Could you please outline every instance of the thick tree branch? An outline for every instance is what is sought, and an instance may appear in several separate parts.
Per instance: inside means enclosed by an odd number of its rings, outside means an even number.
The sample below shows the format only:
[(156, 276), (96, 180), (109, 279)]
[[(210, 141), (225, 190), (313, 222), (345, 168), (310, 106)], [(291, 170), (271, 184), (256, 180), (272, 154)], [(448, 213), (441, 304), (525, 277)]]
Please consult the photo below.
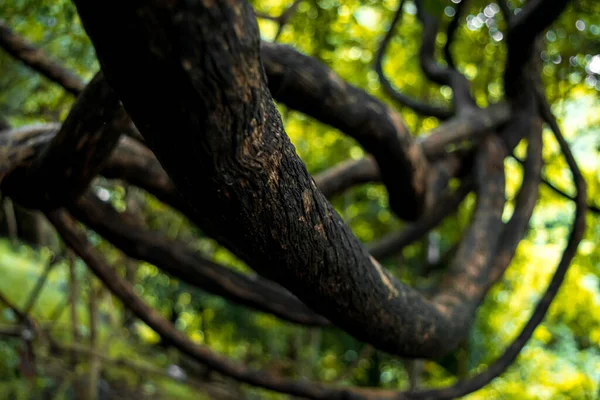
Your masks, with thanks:
[[(283, 285), (308, 305), (356, 337), (389, 352), (410, 357), (434, 357), (449, 351), (466, 332), (465, 316), (471, 313), (471, 300), (464, 311), (459, 305), (465, 299), (448, 288), (449, 295), (432, 304), (416, 291), (397, 282), (374, 261), (317, 188), (282, 129), (281, 122), (267, 90), (260, 62), (258, 32), (251, 8), (243, 1), (233, 1), (218, 6), (182, 1), (175, 8), (156, 2), (142, 4), (77, 1), (78, 11), (95, 47), (107, 79), (119, 94), (127, 110), (161, 163), (197, 214), (200, 227), (265, 276)], [(477, 183), (481, 198), (476, 215), (482, 215), (481, 221), (475, 220), (470, 235), (479, 235), (482, 229), (487, 241), (492, 241), (502, 207), (495, 199), (504, 186), (500, 146), (487, 144), (480, 179), (485, 176), (489, 184)], [(477, 250), (460, 252), (459, 260), (476, 263), (472, 268), (479, 269), (478, 260), (487, 259), (495, 245), (480, 254)], [(455, 281), (463, 280), (456, 267), (450, 269)], [(111, 16), (110, 28), (100, 21)]]
[(0, 47), (13, 57), (21, 61), (30, 67), (61, 86), (68, 92), (74, 95), (78, 95), (85, 88), (85, 83), (75, 74), (50, 58), (45, 52), (30, 43), (15, 33), (6, 25), (4, 21), (0, 20)]
[(383, 58), (387, 48), (393, 36), (397, 25), (401, 18), (403, 12), (404, 0), (401, 0), (388, 29), (379, 46), (375, 59), (374, 68), (378, 76), (380, 82), (386, 94), (399, 104), (410, 108), (419, 114), (428, 116), (432, 116), (444, 120), (452, 117), (452, 111), (447, 109), (420, 102), (396, 90), (383, 71)]
[(330, 325), (326, 319), (315, 314), (286, 290), (275, 284), (256, 276), (244, 275), (203, 258), (179, 241), (169, 239), (157, 232), (150, 231), (137, 221), (133, 214), (126, 212), (119, 213), (108, 203), (104, 203), (89, 192), (77, 201), (70, 209), (74, 217), (98, 233), (130, 257), (151, 263), (163, 271), (185, 282), (208, 292), (218, 295), (242, 305), (273, 314), (286, 320), (307, 325), (321, 326)]
[(134, 141), (125, 137), (121, 137), (120, 143), (106, 162), (101, 172), (103, 176), (109, 179), (119, 179), (138, 187), (155, 196), (158, 200), (183, 213), (189, 218), (191, 217), (188, 206), (152, 152), (146, 147), (137, 143)]
[(18, 171), (13, 172), (3, 183), (3, 187), (16, 201), (25, 206), (39, 209), (59, 207), (79, 196), (87, 187), (92, 179), (99, 171), (103, 163), (117, 144), (121, 133), (126, 125), (128, 118), (121, 106), (117, 95), (106, 83), (99, 73), (90, 83), (79, 97), (58, 133), (44, 150), (27, 166)]

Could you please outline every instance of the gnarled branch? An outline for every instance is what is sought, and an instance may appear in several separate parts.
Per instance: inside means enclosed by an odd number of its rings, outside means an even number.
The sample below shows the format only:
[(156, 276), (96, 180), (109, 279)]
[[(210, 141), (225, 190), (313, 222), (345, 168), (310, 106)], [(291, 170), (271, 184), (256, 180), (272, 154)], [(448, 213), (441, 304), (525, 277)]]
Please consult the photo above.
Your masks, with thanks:
[[(77, 6), (84, 25), (94, 44), (107, 80), (115, 88), (128, 112), (146, 139), (148, 144), (195, 212), (201, 228), (265, 276), (283, 285), (308, 305), (354, 336), (389, 352), (410, 357), (433, 357), (450, 350), (465, 332), (465, 317), (470, 314), (475, 298), (465, 299), (448, 286), (448, 295), (433, 304), (416, 291), (397, 282), (374, 261), (316, 187), (285, 134), (265, 83), (260, 62), (258, 32), (251, 9), (244, 1), (233, 1), (219, 7), (198, 3), (180, 2), (176, 10), (156, 1), (142, 4), (78, 1)], [(474, 220), (471, 235), (479, 235), (480, 229), (486, 232), (486, 240), (493, 241), (496, 224), (500, 224), (502, 204), (496, 200), (504, 185), (501, 146), (490, 142), (485, 148), (480, 172), (490, 183), (478, 183), (480, 221)], [(479, 251), (459, 252), (459, 262), (450, 271), (453, 281), (467, 279), (459, 273), (461, 261), (473, 262), (491, 257), (493, 246)], [(110, 29), (99, 21), (109, 14), (111, 19)], [(149, 21), (158, 21), (162, 29), (150, 28)], [(151, 91), (147, 82), (154, 82)]]

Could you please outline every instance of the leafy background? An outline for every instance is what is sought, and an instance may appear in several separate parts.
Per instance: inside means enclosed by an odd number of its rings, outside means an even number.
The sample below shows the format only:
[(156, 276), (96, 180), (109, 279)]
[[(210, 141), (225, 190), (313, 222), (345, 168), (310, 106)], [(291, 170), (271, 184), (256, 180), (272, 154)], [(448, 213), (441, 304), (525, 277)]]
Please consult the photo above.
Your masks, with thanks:
[[(121, 272), (133, 271), (136, 291), (167, 316), (194, 340), (241, 362), (290, 376), (324, 381), (402, 389), (408, 387), (407, 362), (376, 351), (335, 329), (311, 329), (284, 323), (271, 316), (251, 311), (172, 280), (150, 264), (130, 261), (91, 231), (88, 238), (101, 249)], [(599, 215), (589, 213), (586, 236), (549, 314), (511, 368), (487, 387), (471, 395), (468, 399), (598, 399), (600, 395), (600, 248)], [(442, 386), (487, 367), (519, 332), (556, 267), (574, 211), (573, 205), (543, 186), (530, 230), (503, 280), (494, 287), (480, 309), (468, 340), (455, 352), (441, 360), (425, 362), (422, 374), (423, 385)], [(88, 298), (94, 295), (99, 315), (97, 350), (101, 354), (99, 394), (115, 398), (127, 397), (178, 399), (223, 396), (274, 399), (282, 396), (226, 381), (177, 381), (168, 376), (174, 365), (187, 366), (188, 376), (208, 375), (162, 344), (156, 334), (140, 322), (132, 322), (119, 302), (111, 298), (80, 262), (73, 263), (79, 284), (76, 302), (78, 343), (86, 343), (90, 335)], [(590, 204), (599, 204), (600, 136), (600, 4), (592, 0), (576, 0), (544, 36), (543, 77), (547, 95), (587, 179)], [(377, 46), (398, 4), (393, 0), (303, 0), (278, 39), (322, 61), (346, 80), (387, 101), (372, 67)], [(45, 50), (88, 81), (99, 67), (73, 5), (69, 1), (10, 0), (0, 3), (0, 15), (11, 28)], [(504, 23), (494, 2), (472, 0), (452, 49), (459, 68), (470, 80), (478, 104), (482, 106), (502, 100), (502, 73), (506, 51), (503, 39)], [(91, 361), (70, 362), (68, 354), (56, 354), (42, 346), (36, 347), (36, 378), (28, 378), (22, 374), (23, 346), (19, 340), (0, 337), (0, 399), (78, 398), (77, 382), (90, 374)], [(13, 126), (64, 120), (75, 99), (60, 88), (0, 51), (0, 112)], [(184, 241), (209, 258), (243, 272), (247, 267), (176, 213), (147, 194), (121, 183), (98, 180), (97, 184), (120, 210), (131, 206), (133, 199), (149, 227)], [(428, 84), (419, 68), (417, 55), (421, 32), (413, 2), (407, 1), (402, 22), (384, 60), (384, 69), (396, 86), (410, 96), (445, 105), (451, 98), (450, 88)], [(359, 159), (365, 154), (356, 142), (333, 129), (280, 105), (287, 132), (312, 174), (349, 158)], [(385, 189), (377, 183), (358, 187), (332, 200), (335, 207), (362, 241), (367, 243), (403, 227), (389, 210)], [(0, 292), (22, 308), (37, 280), (50, 263), (51, 255), (63, 251), (56, 244), (38, 249), (4, 239), (0, 241)], [(55, 263), (31, 315), (41, 324), (51, 324), (52, 337), (68, 346), (73, 344), (71, 313), (66, 301), (69, 294), (69, 259)], [(420, 267), (426, 262), (426, 240), (407, 247), (401, 255), (385, 264), (396, 276), (416, 286), (426, 286), (431, 279), (416, 278)], [(573, 190), (565, 164), (550, 133), (544, 133), (545, 177), (571, 194)], [(435, 230), (443, 252), (451, 248), (467, 225), (474, 201), (470, 198)], [(399, 109), (415, 136), (436, 127), (437, 119), (420, 117), (407, 109)], [(518, 162), (506, 160), (508, 200), (517, 192), (522, 175)], [(286, 0), (254, 0), (255, 9), (277, 16), (291, 3)], [(431, 3), (445, 27), (454, 12), (454, 3), (442, 0)], [(279, 27), (273, 21), (259, 20), (262, 37), (271, 41)], [(16, 316), (0, 304), (0, 324), (14, 323)], [(138, 369), (119, 366), (120, 358), (137, 363)], [(436, 40), (440, 48), (446, 40), (443, 31)]]

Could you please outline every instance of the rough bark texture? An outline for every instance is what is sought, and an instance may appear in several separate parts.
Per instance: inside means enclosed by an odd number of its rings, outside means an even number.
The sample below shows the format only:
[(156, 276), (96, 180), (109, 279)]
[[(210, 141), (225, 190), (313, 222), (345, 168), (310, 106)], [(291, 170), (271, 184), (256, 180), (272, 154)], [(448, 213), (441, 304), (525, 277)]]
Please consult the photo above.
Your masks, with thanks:
[[(101, 22), (113, 3), (76, 2), (82, 20), (95, 46), (106, 78), (119, 94), (129, 114), (169, 175), (197, 213), (201, 228), (220, 241), (252, 267), (289, 289), (308, 305), (321, 311), (323, 315), (355, 336), (389, 352), (411, 357), (435, 356), (448, 352), (465, 332), (465, 326), (455, 326), (449, 309), (428, 302), (416, 291), (397, 282), (373, 260), (319, 191), (282, 129), (281, 122), (272, 102), (260, 63), (258, 33), (251, 9), (245, 2), (233, 1), (219, 4), (181, 1), (169, 6), (161, 3), (115, 5), (119, 11), (109, 29)], [(235, 231), (224, 227), (236, 226)]]
[[(507, 103), (480, 109), (474, 103), (467, 78), (457, 71), (450, 49), (466, 0), (457, 5), (457, 15), (449, 25), (444, 53), (448, 66), (435, 60), (438, 21), (428, 15), (421, 0), (416, 1), (418, 19), (423, 25), (419, 62), (428, 80), (453, 88), (453, 110), (422, 104), (396, 92), (383, 73), (382, 59), (402, 12), (402, 0), (377, 53), (375, 68), (386, 91), (400, 103), (420, 113), (449, 119), (418, 141), (413, 140), (397, 113), (364, 91), (345, 82), (326, 66), (288, 47), (260, 42), (252, 7), (240, 0), (75, 1), (104, 69), (86, 86), (72, 73), (0, 22), (0, 48), (79, 97), (65, 123), (12, 130), (0, 117), (0, 179), (2, 191), (21, 205), (44, 210), (64, 239), (118, 298), (167, 342), (206, 366), (243, 382), (294, 395), (318, 399), (394, 398), (398, 399), (453, 398), (477, 390), (507, 368), (543, 318), (566, 273), (585, 229), (585, 183), (545, 99), (539, 78), (538, 36), (566, 8), (567, 0), (530, 0), (516, 16), (500, 1), (507, 23), (508, 60), (503, 74)], [(463, 340), (480, 302), (505, 271), (527, 229), (537, 198), (543, 162), (540, 115), (554, 132), (575, 180), (577, 212), (569, 242), (550, 285), (520, 335), (488, 370), (447, 388), (403, 393), (356, 388), (342, 389), (253, 371), (195, 345), (135, 294), (130, 284), (117, 275), (79, 232), (64, 207), (131, 257), (151, 262), (174, 277), (230, 300), (301, 324), (321, 326), (334, 324), (377, 348), (409, 358), (436, 358), (453, 349)], [(140, 187), (176, 209), (260, 273), (287, 288), (260, 277), (240, 274), (202, 258), (182, 243), (146, 229), (131, 212), (119, 213), (90, 193), (81, 196), (99, 170), (106, 178), (121, 179)], [(471, 222), (459, 244), (453, 247), (441, 286), (425, 295), (398, 282), (375, 259), (399, 253), (403, 247), (423, 236), (453, 211), (472, 190), (478, 198)], [(273, 99), (354, 137), (371, 155), (363, 160), (343, 162), (312, 179), (285, 133)], [(371, 245), (371, 255), (325, 199), (355, 185), (382, 180), (389, 192), (392, 211), (414, 224)], [(501, 223), (505, 197), (503, 160), (524, 137), (529, 142), (523, 182), (510, 221)], [(280, 23), (278, 35), (300, 2), (273, 19)], [(455, 176), (463, 180), (460, 188), (452, 193), (447, 184)], [(17, 222), (12, 211), (9, 233), (17, 238)], [(120, 100), (141, 131), (143, 139), (121, 107)], [(118, 139), (121, 134), (132, 136), (150, 147), (126, 138)]]

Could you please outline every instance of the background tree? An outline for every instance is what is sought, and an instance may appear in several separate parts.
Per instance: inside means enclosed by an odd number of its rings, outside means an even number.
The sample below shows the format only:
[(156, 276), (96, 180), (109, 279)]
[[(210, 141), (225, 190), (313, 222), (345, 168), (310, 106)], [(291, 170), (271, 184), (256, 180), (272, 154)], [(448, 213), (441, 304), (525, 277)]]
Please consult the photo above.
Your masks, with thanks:
[[(594, 1), (463, 2), (402, 1), (398, 4), (324, 1), (260, 2), (173, 2), (57, 2), (51, 7), (28, 0), (2, 5), (0, 76), (1, 155), (5, 261), (1, 288), (5, 337), (2, 381), (9, 398), (27, 393), (84, 398), (140, 395), (166, 398), (295, 396), (321, 399), (350, 398), (454, 398), (473, 393), (471, 397), (592, 398), (598, 393), (600, 329), (594, 195), (596, 190), (598, 116), (591, 112), (598, 102), (600, 10)], [(540, 327), (560, 286), (566, 287)]]

